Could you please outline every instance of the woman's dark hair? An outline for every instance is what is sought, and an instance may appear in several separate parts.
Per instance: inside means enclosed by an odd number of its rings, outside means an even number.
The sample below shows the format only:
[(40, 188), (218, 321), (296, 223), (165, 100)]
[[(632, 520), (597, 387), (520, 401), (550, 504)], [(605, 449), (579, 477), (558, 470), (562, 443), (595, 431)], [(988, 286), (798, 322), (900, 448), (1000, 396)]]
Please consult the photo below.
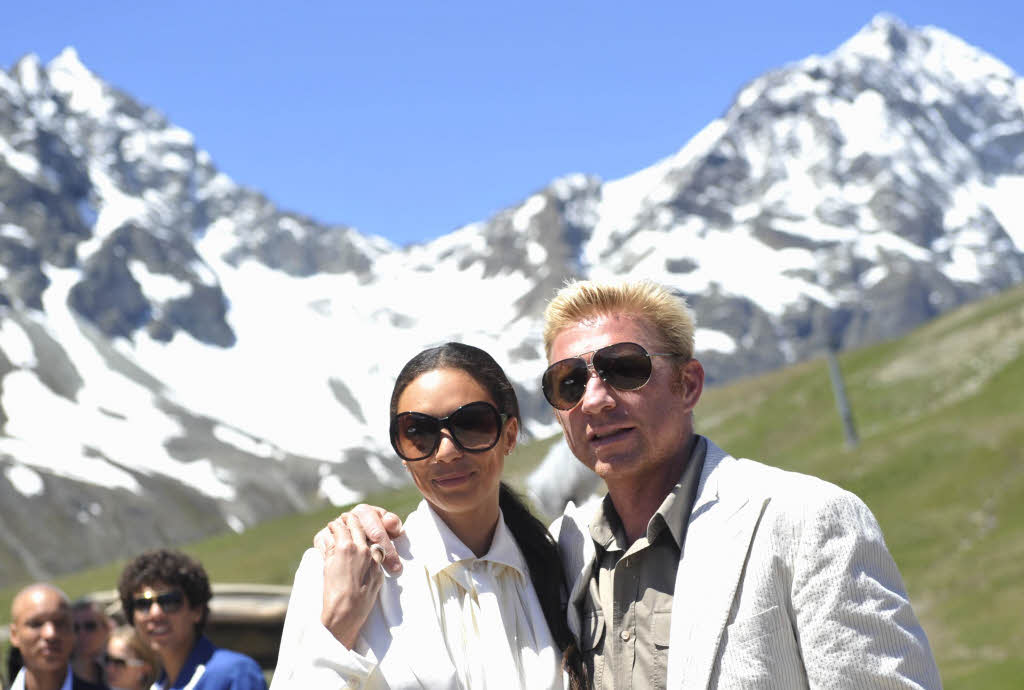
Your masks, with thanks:
[[(556, 644), (563, 653), (563, 667), (569, 675), (571, 688), (584, 688), (588, 685), (579, 647), (566, 621), (566, 579), (556, 544), (545, 526), (533, 515), (520, 497), (502, 481), (499, 492), (499, 504), (506, 524), (516, 541), (526, 561), (529, 574), (547, 623)], [(457, 342), (449, 342), (444, 345), (422, 351), (410, 360), (399, 373), (391, 396), (390, 411), (392, 419), (398, 412), (398, 401), (407, 386), (420, 375), (439, 369), (452, 369), (466, 372), (489, 393), (500, 412), (521, 424), (519, 405), (513, 386), (498, 363), (483, 349)]]
[(134, 608), (133, 601), (137, 593), (144, 588), (162, 584), (182, 589), (191, 608), (202, 607), (202, 616), (195, 626), (196, 637), (201, 635), (209, 614), (208, 603), (213, 596), (207, 574), (201, 563), (181, 551), (166, 549), (157, 549), (143, 552), (127, 565), (120, 576), (118, 591), (123, 611), (128, 623), (134, 626)]

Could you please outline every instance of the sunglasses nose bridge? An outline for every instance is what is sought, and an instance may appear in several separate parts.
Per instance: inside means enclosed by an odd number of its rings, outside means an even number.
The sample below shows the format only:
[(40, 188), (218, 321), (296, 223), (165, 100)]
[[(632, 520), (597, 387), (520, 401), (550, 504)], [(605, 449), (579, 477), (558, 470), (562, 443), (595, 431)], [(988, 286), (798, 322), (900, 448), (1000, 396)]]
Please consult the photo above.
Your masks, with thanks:
[(436, 448), (433, 454), (434, 458), (440, 462), (448, 462), (457, 458), (462, 454), (462, 447), (455, 438), (447, 421), (439, 428)]

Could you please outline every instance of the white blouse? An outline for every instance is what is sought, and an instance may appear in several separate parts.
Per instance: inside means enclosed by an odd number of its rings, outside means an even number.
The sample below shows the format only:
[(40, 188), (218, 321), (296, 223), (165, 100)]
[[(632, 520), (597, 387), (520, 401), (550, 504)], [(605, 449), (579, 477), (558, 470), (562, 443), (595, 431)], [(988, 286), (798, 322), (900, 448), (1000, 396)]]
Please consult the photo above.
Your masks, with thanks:
[(563, 688), (560, 655), (554, 644), (518, 545), (500, 516), (489, 552), (478, 559), (452, 532), (424, 500), (405, 522), (405, 536), (394, 541), (404, 567), (400, 576), (385, 579), (377, 603), (363, 627), (354, 650), (347, 650), (320, 622), (323, 586), (323, 558), (316, 549), (307, 550), (297, 571), (284, 626), (278, 663), (270, 690), (309, 688), (458, 688), (462, 689)]

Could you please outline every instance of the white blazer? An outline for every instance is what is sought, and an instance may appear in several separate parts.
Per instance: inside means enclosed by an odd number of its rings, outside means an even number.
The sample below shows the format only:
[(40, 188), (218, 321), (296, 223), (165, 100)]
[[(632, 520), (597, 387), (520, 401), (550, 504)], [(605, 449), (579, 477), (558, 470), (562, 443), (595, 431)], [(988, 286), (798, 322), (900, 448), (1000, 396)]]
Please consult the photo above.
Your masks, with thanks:
[[(710, 441), (677, 572), (668, 644), (667, 687), (676, 690), (705, 690), (711, 688), (941, 688), (941, 681), (926, 637), (911, 608), (902, 580), (873, 515), (860, 499), (834, 485), (809, 476), (785, 471), (746, 459), (736, 460)], [(604, 627), (603, 620), (581, 621), (579, 611), (596, 553), (587, 525), (595, 507), (570, 507), (552, 526), (570, 582), (569, 625), (579, 638), (582, 624)]]

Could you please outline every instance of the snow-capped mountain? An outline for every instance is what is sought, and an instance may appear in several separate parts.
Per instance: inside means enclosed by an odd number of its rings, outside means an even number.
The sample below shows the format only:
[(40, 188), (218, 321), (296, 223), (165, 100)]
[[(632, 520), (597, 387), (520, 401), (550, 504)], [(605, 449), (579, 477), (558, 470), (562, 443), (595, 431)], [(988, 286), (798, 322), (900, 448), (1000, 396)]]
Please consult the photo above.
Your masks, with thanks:
[(0, 77), (0, 496), (0, 583), (75, 569), (161, 543), (184, 540), (306, 507), (319, 496), (339, 501), (404, 479), (386, 439), (387, 403), (394, 375), (408, 357), (429, 344), (459, 338), (491, 350), (518, 384), (530, 434), (554, 433), (553, 419), (536, 388), (543, 363), (539, 316), (544, 302), (567, 277), (645, 276), (672, 285), (688, 297), (698, 316), (697, 350), (714, 382), (761, 371), (817, 354), (828, 344), (850, 346), (889, 337), (977, 296), (997, 291), (1024, 279), (1024, 80), (994, 58), (937, 28), (913, 29), (882, 15), (830, 55), (815, 56), (773, 71), (744, 86), (729, 109), (675, 154), (627, 178), (606, 182), (580, 174), (556, 180), (513, 208), (424, 244), (403, 248), (348, 227), (326, 227), (231, 182), (187, 133), (91, 73), (70, 48), (45, 66), (29, 55)]

